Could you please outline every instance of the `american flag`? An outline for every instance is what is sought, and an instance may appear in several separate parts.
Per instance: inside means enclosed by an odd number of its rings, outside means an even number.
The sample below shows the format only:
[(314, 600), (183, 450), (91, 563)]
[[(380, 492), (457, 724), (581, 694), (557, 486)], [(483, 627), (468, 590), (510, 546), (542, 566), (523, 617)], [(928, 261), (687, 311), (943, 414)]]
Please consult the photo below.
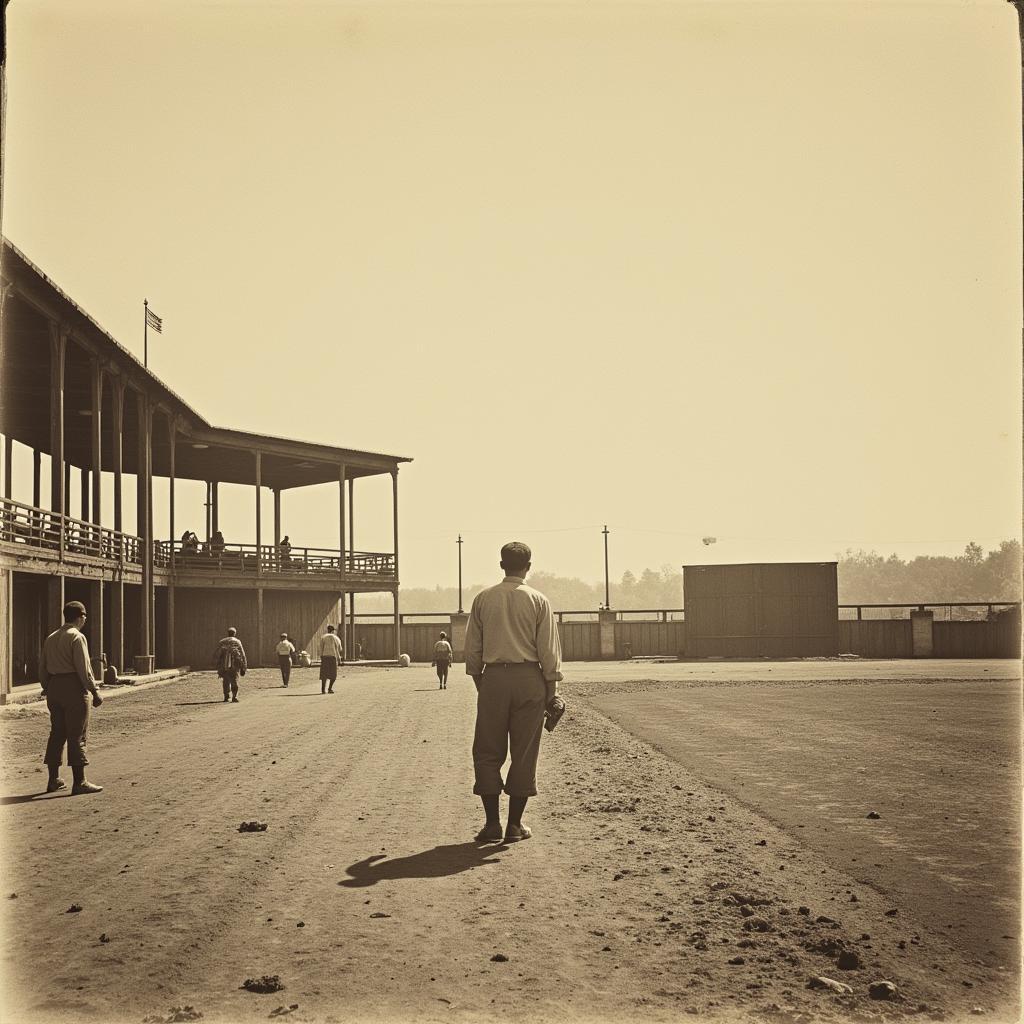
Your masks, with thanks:
[(146, 312), (146, 317), (147, 325), (158, 333), (162, 333), (162, 318), (158, 317), (154, 312), (147, 307)]

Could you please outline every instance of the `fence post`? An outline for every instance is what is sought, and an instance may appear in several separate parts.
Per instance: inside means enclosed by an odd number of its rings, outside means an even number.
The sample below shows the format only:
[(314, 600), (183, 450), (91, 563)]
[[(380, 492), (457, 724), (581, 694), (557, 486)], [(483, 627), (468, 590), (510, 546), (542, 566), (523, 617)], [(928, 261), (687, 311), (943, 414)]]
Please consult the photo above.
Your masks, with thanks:
[(599, 641), (600, 659), (605, 660), (615, 659), (615, 636), (616, 612), (608, 610), (602, 610), (598, 612), (599, 628)]
[(450, 615), (449, 637), (453, 650), (453, 657), (456, 662), (465, 662), (465, 641), (469, 614), (454, 612)]
[(933, 656), (933, 636), (934, 614), (931, 610), (919, 610), (911, 611), (912, 656), (916, 658), (929, 658)]

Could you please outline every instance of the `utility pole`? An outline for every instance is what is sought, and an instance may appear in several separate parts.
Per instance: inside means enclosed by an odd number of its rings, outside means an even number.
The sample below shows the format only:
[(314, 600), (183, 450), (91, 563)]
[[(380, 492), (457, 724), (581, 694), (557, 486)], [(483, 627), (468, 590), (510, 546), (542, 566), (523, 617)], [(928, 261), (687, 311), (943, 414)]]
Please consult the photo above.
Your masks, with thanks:
[(605, 581), (605, 609), (610, 610), (609, 575), (608, 552), (608, 536), (609, 532), (606, 523), (603, 530), (604, 540)]
[(458, 547), (458, 613), (463, 615), (462, 575), (462, 547), (463, 541), (460, 534), (457, 541)]

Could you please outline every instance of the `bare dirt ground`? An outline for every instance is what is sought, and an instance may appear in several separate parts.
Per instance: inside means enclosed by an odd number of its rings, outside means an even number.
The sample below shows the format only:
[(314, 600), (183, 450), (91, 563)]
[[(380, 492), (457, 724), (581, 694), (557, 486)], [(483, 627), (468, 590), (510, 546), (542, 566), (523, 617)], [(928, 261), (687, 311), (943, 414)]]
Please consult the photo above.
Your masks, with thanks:
[[(481, 1020), (499, 1015), (530, 1021), (741, 1020), (776, 1022), (1019, 1019), (1019, 665), (1005, 662), (794, 662), (763, 665), (569, 665), (570, 711), (543, 747), (539, 796), (526, 811), (535, 838), (510, 847), (473, 844), (482, 816), (471, 790), (472, 683), (459, 674), (439, 693), (431, 669), (345, 669), (334, 696), (321, 696), (314, 670), (297, 670), (287, 691), (271, 669), (249, 672), (238, 704), (221, 704), (218, 679), (209, 673), (107, 700), (93, 718), (90, 775), (107, 787), (96, 797), (45, 796), (40, 757), (49, 723), (39, 704), (0, 713), (2, 859), (0, 956), (3, 1024), (46, 1022), (251, 1021), (286, 1017), (296, 1022)], [(242, 982), (277, 974), (282, 990), (247, 992)], [(819, 974), (850, 986), (849, 994), (806, 987)], [(870, 985), (885, 979), (897, 986), (896, 1000), (871, 999)], [(241, 821), (265, 820), (266, 832), (238, 832)]]

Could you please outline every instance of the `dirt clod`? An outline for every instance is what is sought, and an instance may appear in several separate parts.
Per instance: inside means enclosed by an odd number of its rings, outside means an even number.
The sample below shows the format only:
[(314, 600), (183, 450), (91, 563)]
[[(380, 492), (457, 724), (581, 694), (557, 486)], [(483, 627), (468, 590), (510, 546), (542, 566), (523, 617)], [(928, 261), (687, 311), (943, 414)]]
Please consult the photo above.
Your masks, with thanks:
[(496, 953), (490, 958), (491, 962), (505, 963), (509, 961), (509, 958), (505, 955), (501, 953)]
[(286, 987), (281, 981), (279, 975), (265, 975), (258, 978), (247, 978), (243, 983), (241, 987), (249, 991), (257, 993), (269, 993), (282, 990)]
[(268, 823), (257, 820), (251, 821), (243, 821), (238, 828), (238, 832), (262, 832), (268, 830)]
[(77, 913), (83, 911), (83, 906), (76, 903), (72, 903), (65, 913)]
[(872, 1000), (886, 1000), (891, 1001), (897, 999), (898, 995), (898, 990), (895, 984), (886, 980), (881, 980), (870, 985), (868, 994)]
[(863, 962), (857, 952), (853, 950), (845, 950), (838, 955), (837, 966), (842, 970), (859, 970), (864, 966)]

